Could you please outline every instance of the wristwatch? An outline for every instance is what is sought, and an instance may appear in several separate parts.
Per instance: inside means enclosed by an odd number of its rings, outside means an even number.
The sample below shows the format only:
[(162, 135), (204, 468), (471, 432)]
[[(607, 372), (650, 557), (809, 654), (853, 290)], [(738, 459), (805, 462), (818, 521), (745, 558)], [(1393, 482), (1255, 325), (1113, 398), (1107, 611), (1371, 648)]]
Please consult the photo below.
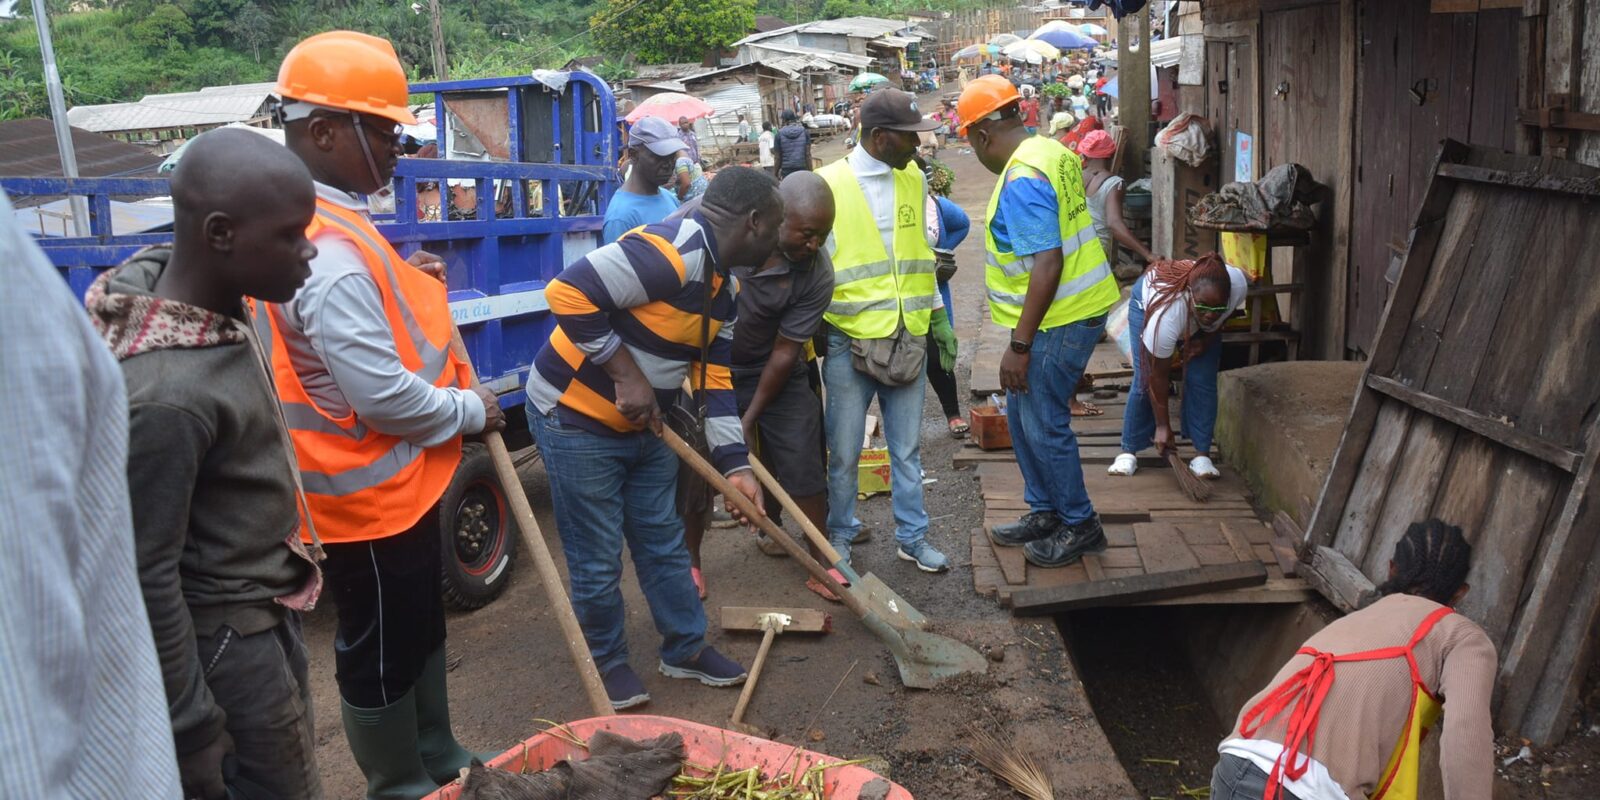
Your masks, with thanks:
[(1030, 353), (1031, 347), (1031, 342), (1023, 342), (1012, 338), (1009, 345), (1012, 352), (1025, 355)]

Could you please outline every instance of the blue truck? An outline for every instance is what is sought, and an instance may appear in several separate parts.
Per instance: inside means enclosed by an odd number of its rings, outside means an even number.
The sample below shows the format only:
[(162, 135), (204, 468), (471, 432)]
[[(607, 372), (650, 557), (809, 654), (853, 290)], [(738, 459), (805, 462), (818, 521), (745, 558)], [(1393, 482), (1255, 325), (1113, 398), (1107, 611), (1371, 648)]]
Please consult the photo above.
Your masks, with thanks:
[[(613, 96), (605, 83), (589, 73), (537, 73), (531, 76), (439, 82), (412, 86), (413, 93), (433, 96), (438, 158), (401, 157), (392, 186), (392, 209), (373, 214), (377, 227), (403, 256), (422, 248), (447, 260), (450, 307), (481, 380), (497, 393), (508, 420), (506, 439), (522, 464), (537, 457), (524, 418), (524, 385), (532, 360), (554, 327), (543, 289), (565, 266), (599, 245), (604, 212), (619, 184), (616, 166), (620, 139)], [(444, 571), (442, 592), (447, 604), (459, 609), (477, 608), (496, 598), (508, 582), (516, 556), (514, 522), (484, 445), (471, 443), (440, 506)], [(0, 178), (0, 187), (21, 207), (31, 198), (85, 196), (91, 211), (89, 237), (39, 237), (40, 245), (81, 298), (97, 275), (146, 246), (170, 240), (162, 230), (118, 234), (113, 228), (113, 200), (169, 196), (165, 178)]]

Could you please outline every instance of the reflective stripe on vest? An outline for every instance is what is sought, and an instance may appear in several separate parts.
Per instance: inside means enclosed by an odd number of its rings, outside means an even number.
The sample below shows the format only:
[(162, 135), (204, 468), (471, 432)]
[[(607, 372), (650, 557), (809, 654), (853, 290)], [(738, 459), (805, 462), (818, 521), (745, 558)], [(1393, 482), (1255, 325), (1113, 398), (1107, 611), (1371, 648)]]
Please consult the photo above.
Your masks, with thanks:
[(893, 263), (884, 247), (881, 234), (858, 181), (844, 158), (816, 172), (830, 185), (837, 207), (833, 232), (837, 248), (833, 258), (835, 273), (834, 294), (824, 319), (849, 337), (859, 339), (887, 338), (894, 335), (902, 320), (911, 335), (926, 335), (937, 296), (934, 254), (926, 239), (922, 179), (912, 166), (894, 172), (896, 220), (893, 242), (895, 254)]
[[(335, 543), (378, 539), (406, 531), (431, 509), (448, 485), (462, 454), (459, 436), (429, 449), (370, 428), (353, 411), (337, 416), (320, 407), (306, 391), (282, 336), (287, 321), (278, 305), (252, 302), (253, 323), (268, 357), (295, 452), (310, 511), (322, 540)], [(464, 387), (469, 384), (464, 365), (448, 352), (453, 325), (443, 284), (406, 263), (360, 214), (318, 199), (317, 213), (308, 230), (308, 238), (338, 234), (356, 246), (379, 293), (398, 356), (406, 369), (436, 387)]]
[[(988, 206), (987, 219), (993, 222), (1009, 170), (1018, 164), (1030, 167), (1045, 175), (1056, 194), (1060, 210), (1060, 237), (1063, 243), (1063, 264), (1058, 287), (1038, 329), (1045, 330), (1096, 316), (1110, 308), (1120, 296), (1115, 279), (1088, 212), (1078, 157), (1058, 142), (1046, 137), (1028, 137), (1017, 149), (998, 180)], [(1002, 327), (1014, 329), (1021, 315), (1031, 277), (1033, 259), (999, 249), (990, 227), (986, 226), (986, 283), (992, 320)]]

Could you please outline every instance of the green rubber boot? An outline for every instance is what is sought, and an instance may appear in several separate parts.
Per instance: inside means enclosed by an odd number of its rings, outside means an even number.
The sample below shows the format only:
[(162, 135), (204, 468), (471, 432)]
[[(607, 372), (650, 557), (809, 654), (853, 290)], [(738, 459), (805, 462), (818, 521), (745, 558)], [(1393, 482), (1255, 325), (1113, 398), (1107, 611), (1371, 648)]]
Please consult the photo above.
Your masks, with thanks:
[(454, 737), (450, 721), (446, 677), (445, 648), (441, 647), (427, 659), (413, 690), (416, 700), (417, 732), (418, 751), (425, 769), (435, 782), (441, 785), (457, 778), (461, 769), (468, 767), (474, 757), (486, 763), (499, 753), (474, 753), (463, 748)]
[(404, 695), (398, 702), (380, 708), (368, 709), (355, 707), (341, 700), (343, 726), (353, 755), (367, 781), (367, 800), (417, 800), (437, 790), (438, 786), (430, 777), (418, 755), (418, 732), (416, 694), (414, 690)]

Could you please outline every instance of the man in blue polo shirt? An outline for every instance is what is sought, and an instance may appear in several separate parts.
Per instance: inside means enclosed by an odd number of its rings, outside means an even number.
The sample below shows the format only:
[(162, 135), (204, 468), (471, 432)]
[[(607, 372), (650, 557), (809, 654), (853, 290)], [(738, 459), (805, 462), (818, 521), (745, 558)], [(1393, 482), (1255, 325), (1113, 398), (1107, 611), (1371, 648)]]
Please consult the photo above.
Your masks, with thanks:
[(633, 124), (628, 135), (628, 171), (623, 186), (615, 192), (605, 214), (602, 232), (602, 244), (609, 244), (617, 240), (623, 233), (636, 227), (662, 221), (676, 209), (679, 203), (676, 194), (665, 188), (672, 179), (678, 155), (687, 147), (672, 124), (658, 117), (643, 117)]

